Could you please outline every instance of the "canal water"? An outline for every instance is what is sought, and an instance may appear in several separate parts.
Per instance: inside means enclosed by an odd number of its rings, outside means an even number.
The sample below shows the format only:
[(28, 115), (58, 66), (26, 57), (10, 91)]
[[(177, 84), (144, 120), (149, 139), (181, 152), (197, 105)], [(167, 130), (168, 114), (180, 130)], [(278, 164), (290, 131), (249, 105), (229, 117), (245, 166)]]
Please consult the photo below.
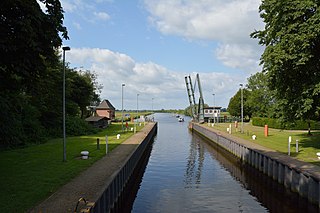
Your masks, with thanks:
[(121, 210), (118, 212), (129, 211), (138, 213), (171, 212), (288, 212), (319, 212), (316, 207), (308, 204), (306, 200), (298, 197), (294, 194), (284, 189), (283, 187), (249, 166), (244, 166), (235, 158), (225, 151), (214, 144), (199, 136), (189, 131), (187, 127), (189, 119), (185, 117), (185, 122), (178, 122), (177, 118), (171, 114), (155, 114), (155, 119), (158, 123), (158, 132), (150, 152), (150, 156), (142, 173), (137, 182), (136, 191), (131, 199), (129, 209)]

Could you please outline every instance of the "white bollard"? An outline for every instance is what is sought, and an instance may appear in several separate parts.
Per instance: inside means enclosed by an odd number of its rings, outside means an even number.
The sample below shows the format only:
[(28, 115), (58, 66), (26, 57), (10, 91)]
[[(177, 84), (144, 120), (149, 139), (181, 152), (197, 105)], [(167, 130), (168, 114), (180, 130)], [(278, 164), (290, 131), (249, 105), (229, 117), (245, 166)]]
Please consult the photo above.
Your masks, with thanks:
[(232, 126), (233, 125), (229, 124), (229, 134), (232, 134)]
[(300, 152), (299, 151), (298, 144), (298, 139), (296, 139), (296, 153)]
[(108, 152), (108, 136), (106, 134), (105, 138), (106, 142), (106, 155)]
[(288, 154), (290, 157), (290, 146), (291, 140), (291, 136), (289, 136), (288, 141)]
[(89, 153), (88, 151), (81, 151), (82, 160), (83, 159), (88, 159)]
[(117, 136), (117, 139), (120, 139), (120, 134), (117, 134), (116, 138)]

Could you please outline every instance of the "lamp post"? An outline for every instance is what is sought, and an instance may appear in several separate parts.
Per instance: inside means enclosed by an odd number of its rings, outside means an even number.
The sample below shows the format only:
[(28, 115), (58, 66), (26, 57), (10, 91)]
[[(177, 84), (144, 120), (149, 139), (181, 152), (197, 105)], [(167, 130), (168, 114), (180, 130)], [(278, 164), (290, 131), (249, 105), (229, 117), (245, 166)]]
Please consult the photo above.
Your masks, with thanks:
[(152, 121), (154, 121), (154, 113), (153, 102), (154, 98), (152, 98)]
[(153, 111), (153, 102), (154, 98), (152, 98), (152, 113)]
[(138, 95), (137, 93), (137, 117), (139, 117), (138, 112), (139, 107), (138, 102), (139, 93)]
[(241, 133), (243, 133), (243, 84), (240, 84), (241, 90)]
[(124, 131), (123, 122), (123, 89), (125, 85), (123, 82), (121, 86), (122, 86), (122, 94), (121, 98), (122, 108), (122, 133)]
[(213, 94), (213, 119), (215, 125), (215, 95), (213, 92), (212, 96)]
[(66, 115), (65, 104), (66, 106), (65, 99), (65, 51), (69, 51), (70, 49), (70, 47), (66, 46), (61, 48), (63, 49), (63, 162), (66, 162)]
[[(136, 125), (137, 121), (136, 123), (137, 120), (138, 119), (134, 120), (134, 133), (136, 133), (136, 129), (137, 127)], [(138, 100), (139, 94), (137, 94), (137, 118), (138, 116)]]

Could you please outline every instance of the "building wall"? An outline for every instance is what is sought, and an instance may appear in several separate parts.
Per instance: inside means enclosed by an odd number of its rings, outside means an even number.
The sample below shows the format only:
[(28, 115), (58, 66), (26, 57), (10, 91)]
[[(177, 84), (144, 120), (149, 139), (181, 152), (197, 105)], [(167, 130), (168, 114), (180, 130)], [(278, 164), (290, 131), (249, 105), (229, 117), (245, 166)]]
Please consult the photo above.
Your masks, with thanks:
[(106, 117), (112, 119), (116, 118), (115, 117), (115, 114), (113, 110), (103, 109), (97, 109), (96, 112), (98, 116), (101, 116)]
[(205, 118), (216, 117), (220, 117), (220, 110), (218, 109), (213, 110), (211, 109), (205, 109), (204, 112), (204, 116)]
[(107, 110), (103, 110), (97, 109), (96, 112), (98, 116), (109, 117), (109, 114)]

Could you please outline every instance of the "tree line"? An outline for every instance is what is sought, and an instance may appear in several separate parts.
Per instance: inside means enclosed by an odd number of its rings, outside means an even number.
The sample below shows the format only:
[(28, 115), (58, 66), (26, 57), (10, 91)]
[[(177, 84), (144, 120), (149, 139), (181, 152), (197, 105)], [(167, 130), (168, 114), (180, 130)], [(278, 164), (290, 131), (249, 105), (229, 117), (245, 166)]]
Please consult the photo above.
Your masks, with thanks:
[[(37, 0), (5, 0), (1, 2), (0, 13), (0, 93), (0, 147), (13, 147), (33, 143), (39, 143), (44, 142), (46, 138), (52, 137), (62, 136), (62, 96), (63, 68), (60, 49), (62, 44), (62, 39), (69, 39), (67, 30), (63, 23), (63, 11), (59, 0), (39, 0), (46, 6), (46, 11), (42, 11)], [(67, 123), (81, 126), (86, 125), (81, 118), (87, 116), (86, 106), (99, 101), (99, 91), (101, 87), (97, 82), (97, 76), (88, 70), (83, 70), (73, 69), (66, 66), (66, 105)]]
[[(249, 117), (253, 116), (270, 117), (278, 118), (287, 121), (303, 120), (309, 123), (309, 128), (311, 120), (319, 120), (320, 104), (320, 14), (319, 8), (320, 2), (313, 0), (295, 0), (289, 1), (263, 0), (259, 8), (261, 17), (265, 23), (264, 29), (254, 31), (251, 35), (252, 38), (258, 39), (260, 45), (264, 46), (265, 48), (260, 61), (263, 68), (262, 72), (251, 76), (248, 80), (248, 84), (244, 91), (244, 112)], [(231, 114), (238, 115), (239, 109), (239, 96), (240, 90), (231, 98), (228, 109)]]

